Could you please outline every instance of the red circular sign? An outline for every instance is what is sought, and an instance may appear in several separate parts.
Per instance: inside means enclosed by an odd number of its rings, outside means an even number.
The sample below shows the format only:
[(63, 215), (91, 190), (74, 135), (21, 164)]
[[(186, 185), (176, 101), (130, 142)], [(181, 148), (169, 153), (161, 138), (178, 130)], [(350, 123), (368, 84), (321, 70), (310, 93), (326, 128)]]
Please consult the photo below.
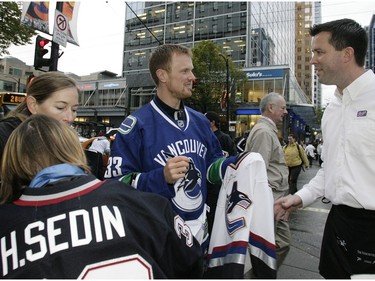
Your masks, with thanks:
[(67, 22), (64, 16), (62, 15), (58, 15), (56, 18), (56, 23), (59, 30), (64, 31), (66, 30), (67, 26)]

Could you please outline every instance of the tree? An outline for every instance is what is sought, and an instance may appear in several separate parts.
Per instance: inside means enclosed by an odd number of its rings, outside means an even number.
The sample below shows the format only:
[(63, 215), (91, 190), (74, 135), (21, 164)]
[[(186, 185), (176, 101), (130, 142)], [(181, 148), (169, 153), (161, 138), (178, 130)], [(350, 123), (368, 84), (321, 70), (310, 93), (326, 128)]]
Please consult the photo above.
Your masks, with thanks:
[(21, 19), (21, 10), (16, 2), (11, 2), (1, 1), (0, 4), (0, 55), (9, 54), (8, 49), (11, 44), (17, 45), (21, 45), (30, 44), (32, 36), (36, 34), (35, 30), (28, 26), (21, 24), (20, 17)]
[(321, 122), (321, 121), (325, 108), (317, 108), (316, 111), (316, 116), (317, 122), (320, 126)]
[[(242, 84), (243, 80), (246, 79), (241, 67), (234, 64), (229, 56), (225, 56), (226, 53), (221, 45), (216, 45), (211, 41), (201, 41), (192, 49), (193, 53), (193, 61), (194, 69), (193, 71), (198, 80), (194, 84), (194, 93), (187, 103), (188, 104), (195, 109), (203, 113), (212, 110), (217, 112), (221, 112), (220, 103), (226, 92), (226, 62), (225, 58), (228, 60), (230, 79), (229, 78), (230, 92), (233, 98), (236, 91), (236, 83)], [(234, 109), (234, 100), (229, 105), (232, 112)]]

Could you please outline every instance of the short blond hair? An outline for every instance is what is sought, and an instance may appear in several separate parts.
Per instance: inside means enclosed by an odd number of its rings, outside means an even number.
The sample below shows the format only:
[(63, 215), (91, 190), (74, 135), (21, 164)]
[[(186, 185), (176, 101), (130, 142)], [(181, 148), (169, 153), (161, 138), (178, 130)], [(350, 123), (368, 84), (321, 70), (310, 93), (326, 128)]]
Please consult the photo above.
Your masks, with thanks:
[(13, 131), (8, 140), (4, 149), (2, 163), (0, 195), (0, 203), (12, 202), (20, 196), (24, 188), (28, 186), (33, 178), (43, 169), (53, 165), (66, 163), (80, 167), (86, 172), (90, 172), (84, 151), (80, 144), (78, 136), (74, 129), (50, 117), (41, 114), (37, 114), (31, 116), (23, 122)]

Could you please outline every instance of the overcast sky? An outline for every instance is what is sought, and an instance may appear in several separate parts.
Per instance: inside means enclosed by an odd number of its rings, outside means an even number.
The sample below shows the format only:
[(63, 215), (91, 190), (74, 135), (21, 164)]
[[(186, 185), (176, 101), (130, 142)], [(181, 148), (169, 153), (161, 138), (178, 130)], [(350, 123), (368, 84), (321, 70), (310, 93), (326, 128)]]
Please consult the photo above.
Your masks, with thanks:
[[(123, 38), (124, 34), (125, 1), (113, 0), (105, 1), (99, 0), (93, 1), (85, 0), (80, 2), (77, 31), (79, 43), (79, 47), (68, 43), (66, 48), (60, 47), (64, 53), (59, 60), (58, 65), (59, 70), (65, 72), (70, 72), (80, 75), (87, 75), (93, 72), (107, 70), (115, 73), (121, 76), (122, 66)], [(322, 0), (322, 22), (333, 20), (346, 17), (354, 19), (364, 26), (369, 25), (372, 15), (375, 14), (375, 5), (373, 0), (369, 1), (362, 0), (354, 1)], [(9, 50), (11, 55), (23, 61), (29, 65), (33, 65), (34, 55), (34, 45), (35, 39), (32, 44), (24, 46), (12, 46)], [(56, 1), (50, 1), (50, 6), (54, 8)], [(325, 86), (324, 92), (331, 92), (334, 90), (327, 90)], [(50, 26), (50, 33), (53, 29), (52, 24)], [(322, 100), (325, 103), (329, 100)]]

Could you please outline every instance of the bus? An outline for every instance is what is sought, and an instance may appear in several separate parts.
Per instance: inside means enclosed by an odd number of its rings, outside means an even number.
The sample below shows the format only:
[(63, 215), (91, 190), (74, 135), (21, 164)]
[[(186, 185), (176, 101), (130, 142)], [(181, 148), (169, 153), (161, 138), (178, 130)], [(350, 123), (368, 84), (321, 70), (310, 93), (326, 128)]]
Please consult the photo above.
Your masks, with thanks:
[(0, 119), (2, 119), (7, 113), (11, 111), (26, 98), (26, 93), (8, 92), (0, 92)]

